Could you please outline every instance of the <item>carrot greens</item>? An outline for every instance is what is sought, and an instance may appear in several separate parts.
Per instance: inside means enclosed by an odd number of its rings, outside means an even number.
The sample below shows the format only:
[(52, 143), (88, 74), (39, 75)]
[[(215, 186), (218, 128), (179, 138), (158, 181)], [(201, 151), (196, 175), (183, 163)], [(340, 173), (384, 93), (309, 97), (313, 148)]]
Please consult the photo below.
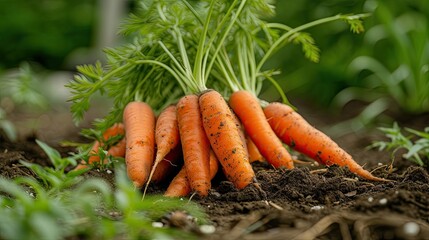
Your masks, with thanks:
[[(362, 18), (369, 16), (365, 14), (358, 14), (356, 15), (338, 15), (316, 20), (297, 27), (293, 28), (281, 23), (270, 23), (262, 20), (249, 22), (246, 18), (237, 20), (237, 31), (234, 32), (234, 41), (227, 42), (223, 53), (217, 56), (217, 61), (216, 68), (213, 75), (233, 91), (240, 89), (249, 91), (258, 96), (261, 90), (264, 80), (268, 80), (276, 89), (279, 93), (284, 103), (289, 103), (283, 91), (272, 76), (280, 72), (271, 69), (265, 70), (264, 67), (268, 60), (279, 50), (289, 43), (301, 44), (305, 57), (314, 62), (319, 62), (319, 50), (310, 34), (303, 32), (308, 29), (319, 25), (335, 21), (342, 20), (349, 24), (352, 32), (361, 33), (363, 30)], [(255, 11), (253, 8), (248, 11)], [(257, 12), (253, 14), (257, 15)]]
[(78, 124), (83, 118), (85, 113), (90, 107), (92, 99), (96, 94), (106, 95), (113, 100), (113, 106), (107, 116), (95, 124), (97, 128), (103, 130), (119, 120), (125, 104), (133, 100), (141, 100), (149, 103), (157, 113), (164, 107), (176, 101), (183, 93), (200, 92), (210, 87), (222, 92), (232, 90), (245, 89), (257, 95), (262, 89), (264, 80), (268, 80), (279, 92), (284, 102), (289, 102), (272, 75), (280, 73), (271, 69), (264, 69), (266, 62), (280, 49), (289, 43), (301, 44), (306, 57), (315, 62), (319, 60), (319, 51), (311, 35), (302, 31), (321, 24), (339, 20), (347, 22), (354, 33), (364, 31), (361, 19), (367, 16), (363, 14), (351, 15), (338, 15), (321, 19), (293, 28), (281, 23), (271, 23), (265, 20), (274, 15), (274, 7), (266, 0), (248, 1), (173, 1), (158, 0), (156, 1), (138, 1), (139, 9), (127, 19), (119, 31), (133, 39), (132, 41), (122, 46), (105, 50), (107, 62), (103, 65), (100, 61), (92, 65), (84, 65), (76, 67), (78, 72), (68, 85), (73, 95), (70, 100), (72, 104), (71, 109), (74, 121)]
[(108, 115), (102, 120), (96, 122), (97, 128), (104, 130), (116, 122), (121, 121), (122, 112), (125, 105), (129, 102), (135, 100), (141, 100), (150, 103), (156, 109), (160, 109), (174, 101), (181, 94), (180, 89), (175, 88), (176, 83), (171, 81), (172, 75), (159, 65), (145, 63), (159, 62), (159, 59), (167, 57), (157, 44), (153, 44), (148, 40), (137, 36), (135, 42), (113, 49), (106, 49), (107, 62), (104, 67), (100, 61), (92, 65), (83, 65), (77, 67), (78, 73), (68, 85), (73, 95), (70, 100), (72, 102), (71, 109), (74, 121), (78, 124), (83, 118), (85, 112), (89, 109), (91, 100), (97, 93), (104, 94), (113, 99), (113, 106)]

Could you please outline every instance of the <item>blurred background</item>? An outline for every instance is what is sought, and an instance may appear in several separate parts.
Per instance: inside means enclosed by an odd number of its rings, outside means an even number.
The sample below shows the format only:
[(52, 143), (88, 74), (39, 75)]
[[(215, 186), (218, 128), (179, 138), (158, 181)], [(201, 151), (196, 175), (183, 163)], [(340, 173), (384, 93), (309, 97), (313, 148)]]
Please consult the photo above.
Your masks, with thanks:
[[(400, 117), (420, 115), (429, 112), (429, 36), (428, 30), (429, 0), (326, 0), (322, 1), (302, 0), (282, 0), (275, 3), (277, 16), (269, 21), (277, 21), (295, 27), (317, 19), (341, 13), (372, 13), (364, 22), (366, 30), (363, 34), (355, 34), (348, 30), (347, 23), (337, 22), (323, 25), (306, 31), (312, 35), (321, 51), (321, 60), (317, 63), (309, 62), (303, 55), (299, 45), (290, 45), (276, 55), (269, 64), (281, 70), (278, 80), (293, 104), (309, 104), (341, 118), (345, 121), (328, 130), (333, 134), (356, 131)], [(103, 60), (102, 48), (116, 46), (127, 40), (116, 34), (121, 22), (136, 5), (133, 0), (42, 0), (38, 1), (18, 0), (0, 0), (0, 113), (0, 128), (7, 137), (16, 139), (32, 132), (40, 137), (55, 141), (59, 138), (61, 129), (78, 132), (70, 119), (67, 101), (69, 94), (63, 85), (72, 79), (76, 65), (92, 63), (99, 59)], [(100, 98), (87, 123), (97, 117), (102, 117), (105, 111), (102, 106), (104, 100)], [(275, 89), (266, 88), (261, 97), (276, 101)], [(61, 119), (57, 121), (48, 111)]]

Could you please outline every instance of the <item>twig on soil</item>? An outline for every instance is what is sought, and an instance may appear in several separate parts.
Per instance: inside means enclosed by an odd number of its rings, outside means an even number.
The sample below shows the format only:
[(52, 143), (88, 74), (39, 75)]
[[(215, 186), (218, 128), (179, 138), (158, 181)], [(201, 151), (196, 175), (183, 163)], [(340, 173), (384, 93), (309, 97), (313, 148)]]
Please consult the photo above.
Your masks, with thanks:
[(258, 229), (266, 224), (274, 218), (277, 217), (272, 214), (269, 214), (263, 218), (247, 227), (246, 231), (243, 233), (248, 234)]
[[(325, 217), (320, 220), (310, 228), (294, 237), (293, 239), (314, 239), (318, 236), (319, 236), (324, 232), (334, 223), (339, 223), (341, 228), (341, 220), (342, 220), (340, 216), (336, 214), (332, 214)], [(343, 236), (343, 239), (347, 239), (347, 236)], [(343, 231), (341, 231), (342, 236), (343, 235)]]
[(280, 206), (271, 201), (268, 201), (267, 204), (277, 209), (278, 210), (282, 210), (284, 209)]
[[(356, 219), (354, 225), (354, 229), (358, 239), (367, 239), (371, 238), (371, 231), (369, 231), (370, 228), (374, 228), (377, 226), (384, 226), (384, 227), (388, 226), (393, 228), (398, 230), (396, 231), (405, 230), (403, 229), (404, 224), (410, 222), (400, 217), (392, 216), (388, 218), (382, 217), (372, 217), (365, 217), (360, 219)], [(420, 227), (416, 235), (421, 234), (421, 236), (427, 236), (428, 229), (424, 229), (421, 224), (419, 220), (415, 219), (415, 220), (411, 221), (415, 223)], [(407, 234), (406, 232), (402, 234)], [(411, 237), (416, 237), (415, 235)], [(425, 231), (426, 233), (422, 232)], [(410, 237), (412, 236), (407, 236)]]
[(248, 216), (237, 223), (231, 230), (229, 234), (228, 235), (228, 239), (235, 240), (233, 239), (238, 239), (245, 234), (249, 232), (248, 231), (249, 226), (250, 226), (256, 222), (261, 219), (262, 215), (258, 212), (254, 212), (248, 215)]
[(328, 169), (324, 168), (320, 169), (318, 169), (312, 170), (310, 172), (311, 174), (315, 174), (324, 173), (328, 171)]
[(387, 167), (389, 167), (389, 169), (392, 169), (392, 165), (382, 164), (384, 165), (381, 165), (377, 167), (370, 171), (372, 173), (380, 169)]
[[(390, 233), (399, 238), (404, 239), (421, 239), (429, 234), (429, 225), (424, 221), (410, 218), (399, 215), (390, 215), (387, 217), (383, 215), (368, 215), (345, 212), (341, 212), (325, 216), (309, 228), (303, 228), (296, 226), (290, 228), (286, 227), (282, 228), (271, 229), (267, 231), (250, 234), (251, 232), (256, 230), (271, 220), (275, 218), (274, 214), (269, 215), (262, 218), (260, 213), (257, 215), (253, 214), (253, 219), (249, 222), (249, 218), (243, 219), (236, 227), (239, 225), (242, 227), (239, 235), (234, 235), (241, 239), (250, 240), (273, 239), (273, 240), (292, 239), (318, 239), (324, 236), (327, 237), (335, 231), (339, 231), (341, 235), (341, 239), (351, 240), (352, 239), (368, 239), (376, 237), (382, 238), (384, 233), (374, 229), (386, 229), (386, 231), (395, 231)], [(412, 228), (406, 228), (411, 224)], [(335, 222), (339, 227), (334, 226)]]
[(305, 165), (310, 165), (318, 162), (309, 161), (301, 160), (294, 158), (293, 161), (295, 163)]
[(357, 182), (360, 181), (356, 178), (353, 178), (343, 177), (344, 180), (353, 182)]
[(348, 224), (343, 221), (339, 221), (338, 223), (340, 228), (341, 235), (343, 240), (351, 240), (353, 239), (349, 229)]

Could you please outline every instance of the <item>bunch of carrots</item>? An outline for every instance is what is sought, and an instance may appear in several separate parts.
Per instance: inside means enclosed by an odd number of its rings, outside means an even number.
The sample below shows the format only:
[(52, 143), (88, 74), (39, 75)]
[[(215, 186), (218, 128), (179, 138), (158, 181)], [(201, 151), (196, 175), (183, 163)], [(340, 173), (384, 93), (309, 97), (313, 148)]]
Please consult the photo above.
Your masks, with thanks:
[[(177, 197), (186, 196), (193, 192), (206, 197), (211, 187), (211, 180), (221, 168), (225, 176), (236, 188), (241, 189), (256, 181), (251, 162), (259, 160), (266, 161), (276, 168), (294, 169), (293, 159), (279, 139), (286, 143), (289, 147), (310, 157), (321, 164), (329, 166), (333, 164), (344, 167), (367, 180), (384, 181), (384, 179), (376, 177), (356, 163), (351, 156), (326, 135), (312, 126), (300, 115), (289, 106), (281, 103), (272, 103), (262, 109), (254, 96), (245, 91), (236, 92), (230, 99), (230, 106), (226, 103), (223, 97), (215, 90), (210, 90), (200, 95), (191, 95), (183, 97), (177, 104), (168, 107), (156, 118), (150, 106), (143, 102), (131, 102), (124, 108), (123, 123), (115, 124), (104, 133), (104, 138), (114, 137), (125, 132), (125, 136), (116, 144), (107, 149), (107, 153), (115, 157), (125, 157), (128, 175), (136, 188), (142, 188), (150, 179), (155, 182), (160, 182), (169, 177), (168, 174), (174, 172), (180, 166), (182, 156), (184, 161), (183, 167), (171, 182), (164, 196)], [(89, 162), (80, 164), (75, 168), (80, 169), (99, 160), (94, 149)], [(100, 142), (96, 141), (93, 148), (100, 146)]]
[[(124, 157), (128, 175), (135, 187), (145, 191), (151, 182), (160, 182), (175, 174), (164, 195), (171, 197), (186, 196), (193, 192), (203, 197), (209, 194), (212, 179), (220, 171), (238, 189), (242, 189), (257, 181), (251, 162), (259, 160), (265, 161), (275, 168), (294, 169), (294, 161), (285, 144), (290, 148), (302, 153), (326, 166), (335, 165), (345, 167), (365, 179), (375, 181), (385, 181), (385, 179), (374, 176), (355, 162), (351, 156), (326, 135), (309, 124), (301, 115), (288, 105), (285, 96), (282, 102), (268, 103), (258, 98), (262, 82), (267, 80), (277, 87), (272, 75), (274, 71), (262, 71), (262, 66), (273, 53), (292, 39), (303, 44), (312, 44), (308, 35), (299, 32), (318, 24), (335, 20), (355, 21), (360, 16), (338, 16), (305, 25), (294, 29), (284, 25), (266, 23), (260, 19), (261, 11), (270, 11), (270, 5), (262, 0), (209, 1), (199, 5), (192, 5), (184, 0), (174, 4), (158, 0), (144, 10), (150, 21), (132, 21), (131, 25), (134, 30), (136, 22), (143, 23), (145, 28), (167, 26), (167, 34), (158, 32), (150, 36), (152, 58), (146, 54), (142, 60), (134, 60), (127, 64), (151, 66), (149, 75), (157, 77), (153, 80), (144, 78), (142, 86), (155, 85), (167, 72), (174, 82), (184, 93), (158, 110), (158, 115), (149, 100), (155, 97), (147, 93), (144, 97), (137, 93), (135, 99), (122, 104), (121, 119), (106, 130), (101, 139), (93, 144), (88, 161), (80, 164), (75, 168), (80, 169), (103, 160), (98, 158), (97, 151), (104, 149), (109, 156)], [(104, 81), (124, 68), (124, 74), (129, 74), (130, 66), (124, 65), (99, 78)], [(118, 138), (117, 143), (106, 145), (102, 143), (113, 137)], [(130, 81), (126, 89), (133, 89), (134, 85)], [(182, 14), (171, 14), (172, 9)], [(261, 31), (267, 34), (261, 40)], [(188, 18), (183, 17), (184, 12), (189, 14)], [(264, 45), (266, 39), (273, 42)], [(222, 9), (216, 4), (225, 4)], [(286, 32), (279, 35), (279, 31)]]

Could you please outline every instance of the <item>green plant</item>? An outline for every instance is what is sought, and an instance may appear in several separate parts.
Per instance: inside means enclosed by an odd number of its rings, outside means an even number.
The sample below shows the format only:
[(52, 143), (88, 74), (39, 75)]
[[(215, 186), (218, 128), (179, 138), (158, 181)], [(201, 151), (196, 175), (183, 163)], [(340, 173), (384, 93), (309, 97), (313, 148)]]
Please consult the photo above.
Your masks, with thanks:
[(4, 131), (9, 140), (14, 141), (17, 139), (17, 135), (16, 130), (12, 122), (7, 117), (8, 112), (13, 110), (18, 106), (26, 106), (38, 109), (45, 109), (48, 105), (48, 100), (42, 93), (43, 91), (41, 81), (38, 75), (28, 63), (22, 63), (18, 70), (5, 73), (0, 76), (0, 100), (7, 100), (9, 106), (0, 107), (0, 130)]
[(149, 239), (160, 238), (164, 239), (193, 238), (192, 233), (172, 228), (159, 228), (151, 224), (160, 219), (168, 213), (177, 210), (185, 211), (201, 223), (205, 222), (205, 215), (195, 203), (155, 196), (146, 197), (143, 201), (141, 194), (136, 191), (126, 176), (123, 165), (116, 166), (114, 189), (105, 180), (98, 178), (84, 178), (79, 171), (66, 173), (64, 169), (81, 157), (77, 155), (61, 157), (58, 151), (42, 142), (38, 141), (39, 146), (44, 150), (51, 162), (52, 167), (46, 167), (26, 162), (21, 163), (29, 167), (37, 174), (36, 178), (25, 176), (12, 179), (0, 178), (0, 239), (61, 239), (72, 237), (91, 239), (99, 238), (106, 239)]
[(4, 132), (6, 136), (9, 140), (14, 141), (17, 139), (17, 135), (16, 130), (12, 122), (9, 120), (7, 118), (5, 110), (0, 107), (0, 129)]
[[(361, 48), (363, 34), (352, 34), (348, 31), (346, 31), (348, 26), (339, 21), (330, 23), (323, 26), (306, 30), (316, 41), (321, 53), (320, 61), (316, 63), (308, 61), (308, 59), (302, 57), (302, 52), (298, 47), (292, 46), (282, 49), (272, 57), (268, 64), (273, 65), (278, 65), (282, 73), (277, 76), (279, 84), (290, 98), (308, 101), (328, 111), (333, 97), (344, 88), (350, 85), (346, 71), (348, 65), (352, 58), (358, 55)], [(281, 13), (274, 16), (274, 21), (282, 23), (286, 23), (290, 26), (295, 26), (312, 21), (316, 19), (320, 19), (340, 13), (358, 13), (362, 12), (369, 13), (368, 9), (364, 7), (366, 1), (356, 0), (332, 0), (322, 1), (302, 0), (298, 1), (288, 0), (276, 1), (276, 12)], [(265, 99), (270, 99), (275, 100), (279, 97), (272, 93), (276, 90), (269, 86), (265, 86), (261, 93)], [(367, 29), (372, 17), (368, 17), (363, 23)]]
[(417, 114), (429, 112), (429, 41), (428, 22), (424, 12), (413, 10), (406, 11), (399, 14), (394, 12), (394, 7), (382, 1), (376, 1), (377, 7), (374, 12), (373, 16), (375, 23), (365, 34), (366, 46), (369, 50), (368, 55), (355, 58), (349, 65), (350, 73), (360, 79), (358, 83), (345, 89), (337, 95), (334, 100), (335, 104), (343, 106), (352, 100), (358, 100), (368, 103), (368, 107), (371, 108), (372, 116), (366, 118), (366, 123), (372, 121), (388, 109), (397, 106), (402, 113)]
[(374, 142), (371, 146), (373, 148), (378, 148), (379, 151), (387, 150), (392, 152), (392, 160), (396, 152), (401, 149), (407, 151), (401, 156), (405, 159), (411, 161), (420, 166), (429, 167), (429, 127), (425, 127), (424, 131), (420, 131), (413, 129), (409, 128), (405, 128), (406, 133), (407, 132), (411, 134), (407, 136), (403, 134), (401, 129), (397, 123), (395, 122), (391, 128), (383, 127), (379, 128), (385, 135), (390, 141), (378, 141)]

